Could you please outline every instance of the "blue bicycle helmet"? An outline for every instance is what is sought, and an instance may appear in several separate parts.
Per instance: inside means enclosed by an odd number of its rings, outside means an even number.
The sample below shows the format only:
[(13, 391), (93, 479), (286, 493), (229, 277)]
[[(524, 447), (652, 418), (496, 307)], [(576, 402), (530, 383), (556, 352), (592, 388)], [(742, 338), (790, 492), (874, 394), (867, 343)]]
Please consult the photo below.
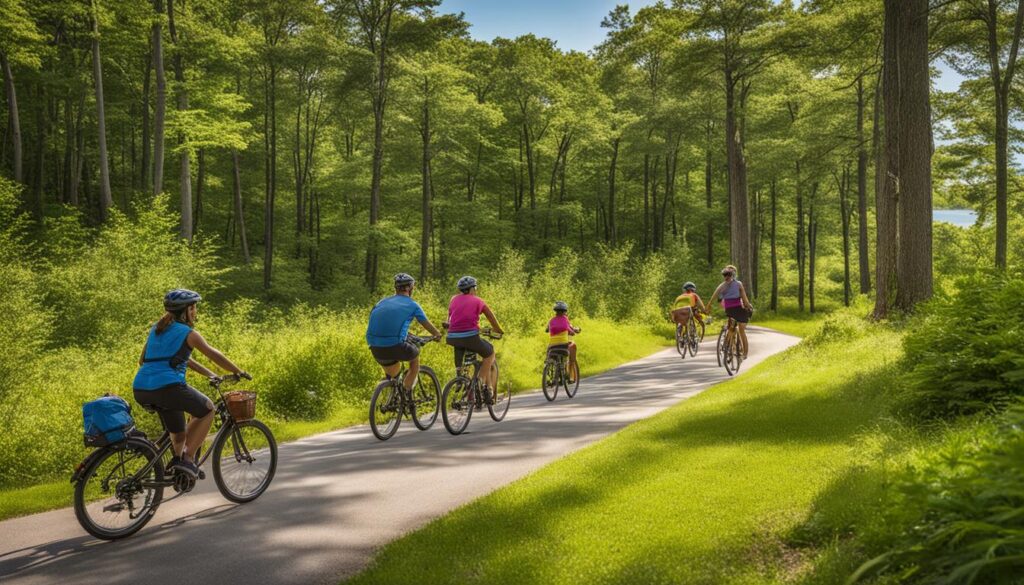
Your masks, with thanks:
[(691, 290), (696, 291), (697, 287), (696, 286), (693, 282), (686, 282), (683, 286), (683, 291)]
[(410, 275), (406, 273), (399, 273), (394, 276), (394, 283), (395, 287), (401, 287), (409, 285), (415, 284), (415, 279)]
[(464, 293), (477, 286), (477, 281), (474, 277), (466, 275), (460, 278), (457, 283), (457, 288), (459, 291)]
[(164, 298), (164, 309), (170, 312), (177, 312), (199, 302), (203, 299), (199, 293), (186, 289), (174, 289), (166, 294)]

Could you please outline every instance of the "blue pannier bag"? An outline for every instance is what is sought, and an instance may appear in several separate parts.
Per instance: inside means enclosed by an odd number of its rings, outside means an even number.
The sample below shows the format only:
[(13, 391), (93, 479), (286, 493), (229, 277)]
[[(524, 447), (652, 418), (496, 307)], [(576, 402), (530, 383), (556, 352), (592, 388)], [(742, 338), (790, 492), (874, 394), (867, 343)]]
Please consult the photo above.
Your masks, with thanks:
[(117, 396), (106, 395), (100, 398), (83, 404), (84, 442), (86, 447), (102, 447), (125, 441), (134, 427), (134, 421), (131, 415), (130, 405), (122, 398)]

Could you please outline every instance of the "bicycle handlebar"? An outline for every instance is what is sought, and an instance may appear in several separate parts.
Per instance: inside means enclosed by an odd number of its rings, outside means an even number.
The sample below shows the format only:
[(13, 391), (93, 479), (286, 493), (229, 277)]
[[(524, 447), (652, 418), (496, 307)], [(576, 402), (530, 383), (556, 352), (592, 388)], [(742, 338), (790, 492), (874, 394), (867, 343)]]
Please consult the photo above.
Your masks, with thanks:
[(419, 346), (422, 347), (428, 343), (435, 341), (437, 341), (437, 338), (431, 337), (423, 337), (415, 335), (409, 334), (407, 337), (407, 341)]
[(480, 336), (487, 337), (491, 339), (498, 340), (502, 338), (504, 334), (502, 333), (495, 333), (491, 328), (487, 327), (480, 330)]
[(237, 383), (243, 379), (251, 381), (253, 378), (248, 372), (242, 372), (237, 374), (229, 374), (222, 376), (216, 376), (210, 379), (209, 382), (210, 386), (214, 388), (219, 389), (222, 384), (226, 383), (233, 384)]

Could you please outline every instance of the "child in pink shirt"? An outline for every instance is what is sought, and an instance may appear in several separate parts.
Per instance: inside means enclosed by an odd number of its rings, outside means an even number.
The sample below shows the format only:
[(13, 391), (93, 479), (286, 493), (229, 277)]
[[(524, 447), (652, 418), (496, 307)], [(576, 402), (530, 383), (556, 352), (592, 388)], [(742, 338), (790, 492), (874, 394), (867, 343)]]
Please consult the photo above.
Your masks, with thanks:
[(549, 350), (558, 348), (563, 349), (568, 349), (570, 361), (569, 366), (570, 383), (574, 383), (578, 376), (578, 365), (576, 359), (576, 344), (570, 340), (570, 336), (580, 333), (581, 329), (574, 327), (567, 316), (568, 306), (564, 301), (557, 301), (554, 306), (555, 316), (548, 323), (546, 330), (550, 335), (549, 342)]

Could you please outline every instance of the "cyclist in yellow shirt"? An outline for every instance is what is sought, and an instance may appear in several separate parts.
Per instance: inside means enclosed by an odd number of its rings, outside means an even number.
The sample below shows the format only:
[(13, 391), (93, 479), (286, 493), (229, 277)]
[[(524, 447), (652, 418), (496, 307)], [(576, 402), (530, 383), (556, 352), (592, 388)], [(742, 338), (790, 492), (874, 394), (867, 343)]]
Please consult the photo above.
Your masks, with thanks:
[(671, 318), (673, 322), (677, 323), (677, 333), (681, 333), (687, 325), (689, 318), (698, 316), (697, 311), (698, 306), (701, 313), (706, 313), (707, 309), (703, 302), (696, 291), (696, 285), (691, 282), (686, 282), (683, 286), (683, 292), (675, 300), (670, 311)]

